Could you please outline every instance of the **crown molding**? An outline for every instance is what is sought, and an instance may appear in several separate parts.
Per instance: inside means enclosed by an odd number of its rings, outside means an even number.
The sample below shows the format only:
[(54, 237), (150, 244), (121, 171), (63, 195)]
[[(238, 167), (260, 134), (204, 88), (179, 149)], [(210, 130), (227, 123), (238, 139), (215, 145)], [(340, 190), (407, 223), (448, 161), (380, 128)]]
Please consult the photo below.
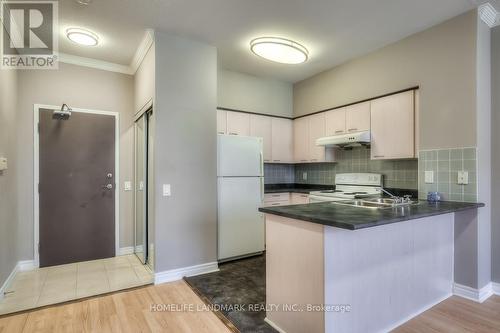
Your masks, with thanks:
[(139, 45), (138, 48), (130, 65), (130, 68), (134, 74), (138, 69), (139, 68), (152, 45), (154, 41), (154, 30), (150, 29), (148, 29), (145, 34), (143, 39)]
[(481, 19), (484, 22), (491, 28), (500, 25), (500, 14), (493, 5), (488, 2), (483, 4), (478, 7), (478, 12)]
[(129, 66), (113, 63), (101, 60), (73, 55), (64, 53), (59, 53), (59, 62), (81, 66), (93, 68), (108, 71), (132, 75), (136, 72)]

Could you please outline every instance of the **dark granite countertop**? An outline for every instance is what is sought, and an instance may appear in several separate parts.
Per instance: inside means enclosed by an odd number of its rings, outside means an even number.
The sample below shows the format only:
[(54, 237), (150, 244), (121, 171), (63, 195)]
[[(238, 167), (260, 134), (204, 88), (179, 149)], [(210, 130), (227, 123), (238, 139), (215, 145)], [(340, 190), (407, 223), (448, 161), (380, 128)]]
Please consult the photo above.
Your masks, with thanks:
[(315, 203), (303, 205), (263, 207), (259, 211), (270, 214), (311, 222), (344, 229), (355, 230), (399, 222), (432, 216), (450, 213), (482, 207), (485, 205), (480, 203), (449, 202), (429, 203), (426, 201), (419, 201), (418, 203), (404, 207), (380, 209), (372, 209), (340, 205), (329, 202), (321, 203)]
[(299, 184), (295, 184), (265, 184), (265, 193), (283, 193), (287, 192), (300, 193), (309, 193), (313, 191), (331, 190), (336, 187), (333, 185), (319, 185)]

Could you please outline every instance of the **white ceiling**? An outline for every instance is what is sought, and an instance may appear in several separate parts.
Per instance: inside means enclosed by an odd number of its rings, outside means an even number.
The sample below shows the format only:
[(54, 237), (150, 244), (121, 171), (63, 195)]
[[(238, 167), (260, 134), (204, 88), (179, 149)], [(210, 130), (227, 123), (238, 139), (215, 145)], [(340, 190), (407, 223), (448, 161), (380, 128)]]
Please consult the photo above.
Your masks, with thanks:
[[(131, 63), (136, 49), (144, 35), (145, 29), (150, 28), (183, 36), (208, 43), (218, 48), (220, 66), (227, 69), (294, 82), (301, 80), (358, 56), (362, 55), (446, 20), (474, 8), (481, 0), (248, 0), (95, 0), (88, 6), (78, 5), (75, 0), (64, 0), (59, 2), (61, 34), (60, 51), (66, 53), (127, 65)], [(248, 42), (258, 36), (278, 36), (292, 39), (306, 46), (310, 52), (310, 58), (307, 63), (299, 65), (281, 65), (258, 58), (249, 51)], [(62, 34), (68, 26), (80, 26), (97, 32), (102, 37), (102, 46), (89, 48), (77, 46), (66, 40)]]

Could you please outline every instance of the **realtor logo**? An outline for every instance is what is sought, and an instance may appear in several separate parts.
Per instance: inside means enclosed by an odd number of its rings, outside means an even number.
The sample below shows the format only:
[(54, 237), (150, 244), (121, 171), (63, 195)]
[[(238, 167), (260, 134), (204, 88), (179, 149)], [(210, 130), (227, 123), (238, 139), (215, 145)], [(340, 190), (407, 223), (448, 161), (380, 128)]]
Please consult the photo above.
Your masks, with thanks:
[(57, 1), (0, 1), (1, 5), (1, 17), (3, 25), (1, 33), (1, 69), (58, 69), (57, 57), (58, 45), (58, 5)]

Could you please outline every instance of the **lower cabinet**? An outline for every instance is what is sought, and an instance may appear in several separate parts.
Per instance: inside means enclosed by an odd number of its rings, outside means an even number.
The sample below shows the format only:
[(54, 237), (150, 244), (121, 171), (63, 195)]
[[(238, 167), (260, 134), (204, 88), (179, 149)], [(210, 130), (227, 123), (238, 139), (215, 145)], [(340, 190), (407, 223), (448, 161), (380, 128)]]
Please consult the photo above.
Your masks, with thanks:
[(291, 203), (292, 205), (299, 204), (308, 204), (309, 202), (309, 195), (305, 193), (291, 193), (290, 198), (291, 196)]

